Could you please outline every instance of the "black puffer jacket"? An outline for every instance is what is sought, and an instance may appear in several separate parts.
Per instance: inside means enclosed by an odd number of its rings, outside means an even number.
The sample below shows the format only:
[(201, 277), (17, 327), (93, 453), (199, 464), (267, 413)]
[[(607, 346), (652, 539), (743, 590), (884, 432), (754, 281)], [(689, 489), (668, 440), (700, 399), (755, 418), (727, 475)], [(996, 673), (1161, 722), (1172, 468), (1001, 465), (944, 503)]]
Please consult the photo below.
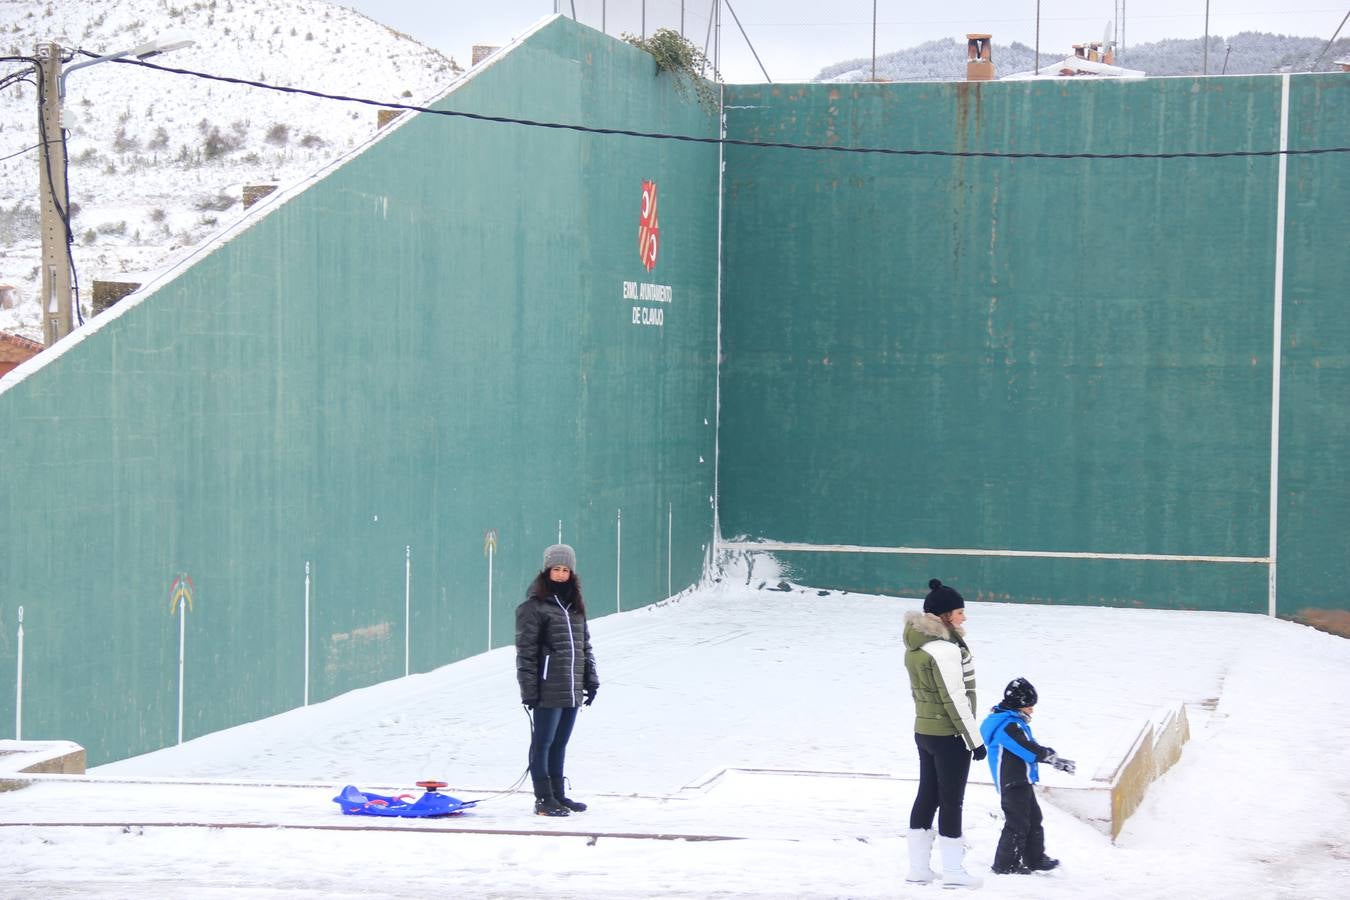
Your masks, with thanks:
[(523, 704), (547, 708), (569, 708), (582, 706), (586, 691), (599, 687), (597, 671), (585, 617), (570, 601), (572, 592), (564, 590), (552, 593), (541, 578), (531, 585), (526, 600), (516, 608), (516, 624), (517, 673)]

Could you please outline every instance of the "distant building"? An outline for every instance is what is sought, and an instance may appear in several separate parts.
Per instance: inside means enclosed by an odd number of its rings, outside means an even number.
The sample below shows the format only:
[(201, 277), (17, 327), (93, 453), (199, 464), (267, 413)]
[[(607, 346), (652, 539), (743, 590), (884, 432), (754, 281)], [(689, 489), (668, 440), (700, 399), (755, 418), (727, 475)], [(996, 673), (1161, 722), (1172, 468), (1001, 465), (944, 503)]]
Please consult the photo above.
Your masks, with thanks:
[(1342, 71), (1350, 72), (1350, 57), (1343, 58), (1333, 61), (1333, 65), (1340, 66)]
[(19, 365), (41, 352), (45, 348), (42, 344), (14, 334), (0, 331), (0, 376), (4, 375)]
[(1076, 56), (1071, 56), (1059, 61), (1042, 65), (1039, 72), (1032, 71), (1010, 74), (999, 80), (1022, 80), (1078, 77), (1101, 78), (1142, 78), (1146, 75), (1145, 71), (1126, 68), (1103, 62)]
[(1114, 42), (1101, 42), (1096, 41), (1083, 44), (1073, 44), (1074, 55), (1040, 67), (1038, 71), (1016, 73), (1006, 76), (1003, 80), (1019, 80), (1043, 78), (1087, 77), (1111, 77), (1142, 78), (1146, 74), (1141, 70), (1129, 69), (1115, 65), (1115, 51)]

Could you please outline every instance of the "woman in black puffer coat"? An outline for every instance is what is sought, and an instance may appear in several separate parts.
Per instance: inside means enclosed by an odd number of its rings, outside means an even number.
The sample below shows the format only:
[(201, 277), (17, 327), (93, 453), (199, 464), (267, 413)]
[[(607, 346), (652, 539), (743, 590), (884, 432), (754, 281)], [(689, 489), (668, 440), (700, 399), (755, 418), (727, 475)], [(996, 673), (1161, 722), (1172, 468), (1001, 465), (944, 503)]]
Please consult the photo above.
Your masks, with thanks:
[(564, 768), (566, 749), (580, 705), (591, 706), (599, 685), (580, 584), (575, 571), (575, 551), (566, 544), (554, 544), (544, 552), (543, 568), (527, 589), (527, 599), (516, 608), (517, 673), (523, 704), (532, 711), (532, 736), (529, 759), (538, 815), (563, 816), (586, 810), (586, 805), (565, 797)]

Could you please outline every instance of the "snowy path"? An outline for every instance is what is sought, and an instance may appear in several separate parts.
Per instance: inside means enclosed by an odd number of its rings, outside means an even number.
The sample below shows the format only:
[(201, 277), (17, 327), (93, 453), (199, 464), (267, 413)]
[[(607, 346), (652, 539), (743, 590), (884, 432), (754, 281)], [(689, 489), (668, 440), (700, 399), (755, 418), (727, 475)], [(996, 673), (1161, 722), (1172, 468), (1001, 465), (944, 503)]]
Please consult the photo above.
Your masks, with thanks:
[[(449, 781), (448, 792), (468, 800), (508, 788), (522, 773), (529, 726), (518, 704), (510, 648), (94, 770), (88, 777), (53, 777), (0, 797), (0, 854), (8, 863), (0, 897), (430, 897), (434, 896), (636, 898), (935, 896), (936, 889), (903, 886), (900, 860), (915, 771), (910, 705), (898, 637), (902, 616), (916, 601), (800, 590), (787, 593), (726, 585), (592, 623), (603, 688), (579, 721), (568, 756), (572, 795), (592, 803), (591, 811), (556, 821), (533, 817), (525, 793), (495, 797), (455, 820), (375, 820), (342, 816), (332, 798), (344, 784), (395, 794), (428, 777)], [(1350, 868), (1350, 775), (1343, 762), (1350, 735), (1350, 643), (1300, 626), (1246, 615), (971, 604), (968, 636), (976, 658), (982, 707), (991, 706), (1007, 679), (1022, 674), (1038, 686), (1037, 736), (1079, 761), (1079, 776), (1049, 771), (1044, 780), (1064, 789), (1086, 786), (1094, 769), (1164, 703), (1186, 703), (1193, 735), (1180, 761), (1152, 791), (1116, 843), (1043, 798), (1050, 851), (1065, 863), (1048, 877), (987, 876), (984, 894), (1021, 898), (1339, 897)], [(965, 802), (969, 868), (986, 875), (1001, 824), (987, 769), (977, 765)], [(266, 828), (166, 827), (154, 822), (259, 824)], [(719, 841), (633, 839), (620, 835), (733, 837)], [(70, 822), (139, 823), (132, 828), (28, 824)], [(296, 827), (367, 824), (371, 831), (338, 831)]]

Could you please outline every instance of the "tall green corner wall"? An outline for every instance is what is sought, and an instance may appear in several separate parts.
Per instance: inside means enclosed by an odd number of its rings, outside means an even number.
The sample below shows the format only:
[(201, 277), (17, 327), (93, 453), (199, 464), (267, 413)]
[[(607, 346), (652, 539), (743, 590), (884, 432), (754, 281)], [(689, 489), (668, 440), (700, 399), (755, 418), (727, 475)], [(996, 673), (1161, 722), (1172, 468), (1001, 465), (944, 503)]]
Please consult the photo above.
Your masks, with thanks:
[[(574, 543), (593, 616), (652, 602), (695, 583), (713, 550), (773, 546), (799, 582), (913, 596), (935, 575), (979, 599), (1268, 612), (1272, 571), (1282, 616), (1304, 607), (1350, 608), (1350, 488), (1339, 472), (1350, 443), (1350, 323), (1341, 308), (1349, 278), (1350, 153), (1274, 156), (1286, 121), (1290, 150), (1350, 146), (1350, 78), (1314, 75), (1137, 81), (727, 86), (725, 146), (479, 121), (429, 113), (407, 118), (307, 187), (267, 203), (202, 257), (0, 382), (0, 672), (22, 673), (21, 691), (0, 676), (0, 721), (22, 718), (22, 737), (77, 740), (98, 764), (315, 701), (511, 642), (514, 606), (549, 542)], [(435, 109), (709, 139), (720, 126), (637, 49), (556, 17), (465, 78)], [(656, 185), (660, 250), (650, 270), (638, 252), (645, 182)], [(747, 146), (736, 141), (948, 151), (951, 155), (869, 154)], [(1007, 153), (1101, 154), (1097, 159), (1008, 158)], [(1156, 158), (1158, 153), (1234, 151), (1252, 156)]]
[[(7, 380), (0, 395), (0, 562), (0, 669), (6, 686), (19, 663), (18, 608), (23, 607), (22, 710), (15, 689), (0, 689), (0, 722), (21, 721), (23, 738), (65, 738), (85, 745), (91, 765), (175, 742), (181, 684), (183, 740), (413, 671), (418, 672), (513, 641), (514, 607), (558, 533), (575, 546), (591, 616), (654, 602), (699, 580), (713, 532), (717, 211), (717, 148), (419, 114), (246, 226), (139, 302), (92, 325), (37, 371)], [(557, 17), (462, 81), (435, 108), (591, 126), (715, 136), (717, 119), (680, 96), (646, 53)], [(659, 200), (659, 255), (649, 271), (637, 251), (644, 181), (654, 182)], [(624, 283), (661, 285), (656, 301), (627, 299)]]
[[(1280, 146), (1284, 77), (971, 83), (743, 86), (728, 93), (728, 136), (737, 140), (948, 151), (948, 156), (836, 153), (733, 145), (727, 148), (719, 495), (721, 532), (734, 546), (774, 541), (798, 581), (914, 596), (936, 575), (980, 599), (1267, 611), (1273, 557), (1281, 615), (1305, 606), (1348, 607), (1350, 491), (1339, 469), (1350, 441), (1346, 365), (1350, 334), (1345, 313), (1350, 155), (1289, 155), (1283, 221), (1278, 216), (1281, 159), (1273, 155), (1190, 158), (986, 158), (966, 153), (1141, 154), (1278, 150)], [(1333, 75), (1288, 78), (1288, 149), (1350, 147), (1350, 79)], [(1278, 459), (1278, 543), (1271, 548), (1272, 459)], [(1276, 318), (1281, 322), (1278, 406), (1272, 357)], [(1278, 447), (1270, 426), (1278, 408)]]

